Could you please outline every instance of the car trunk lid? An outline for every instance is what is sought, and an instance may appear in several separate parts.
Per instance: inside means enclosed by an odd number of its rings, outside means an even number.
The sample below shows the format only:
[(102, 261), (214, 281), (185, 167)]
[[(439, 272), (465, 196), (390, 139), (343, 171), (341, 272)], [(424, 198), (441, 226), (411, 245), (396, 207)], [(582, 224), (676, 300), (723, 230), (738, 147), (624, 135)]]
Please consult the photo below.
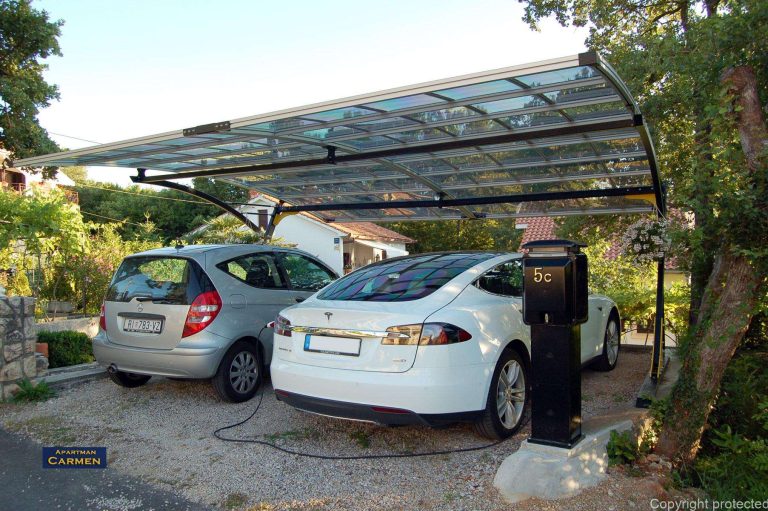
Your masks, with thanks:
[(382, 341), (389, 327), (411, 324), (421, 325), (428, 314), (414, 310), (410, 302), (378, 304), (375, 312), (371, 310), (370, 304), (352, 302), (314, 301), (282, 312), (291, 322), (291, 332), (290, 351), (281, 350), (279, 357), (300, 364), (349, 370), (387, 372), (404, 372), (411, 368), (416, 357), (417, 345), (383, 345)]
[(181, 340), (190, 305), (200, 293), (214, 289), (211, 281), (194, 260), (180, 257), (154, 256), (139, 256), (125, 259), (117, 271), (110, 285), (105, 302), (106, 335), (111, 343), (132, 347), (168, 350), (175, 348)]

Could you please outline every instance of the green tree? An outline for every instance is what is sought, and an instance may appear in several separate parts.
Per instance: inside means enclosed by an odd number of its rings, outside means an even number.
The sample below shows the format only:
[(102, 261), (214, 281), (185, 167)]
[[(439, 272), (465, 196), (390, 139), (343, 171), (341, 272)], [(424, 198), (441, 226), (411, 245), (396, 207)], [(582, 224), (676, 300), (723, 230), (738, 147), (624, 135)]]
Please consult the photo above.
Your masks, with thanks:
[(16, 284), (16, 289), (10, 288), (11, 292), (25, 292), (24, 281), (27, 274), (34, 275), (31, 290), (36, 297), (44, 287), (50, 289), (55, 297), (60, 282), (55, 278), (54, 266), (87, 251), (88, 247), (87, 231), (77, 206), (68, 202), (63, 192), (56, 189), (48, 191), (38, 188), (32, 188), (30, 193), (21, 194), (0, 187), (0, 261), (0, 268), (13, 271), (14, 275), (21, 279)]
[(493, 220), (461, 220), (453, 222), (441, 221), (430, 221), (396, 222), (382, 225), (417, 241), (410, 248), (411, 253), (422, 253), (449, 250), (488, 250), (517, 251), (523, 232), (515, 229), (515, 219)]
[(32, 9), (30, 0), (0, 0), (0, 144), (13, 153), (15, 158), (21, 158), (58, 151), (58, 147), (39, 124), (37, 117), (40, 108), (48, 106), (50, 101), (59, 97), (57, 87), (46, 82), (43, 77), (43, 72), (48, 66), (40, 62), (52, 55), (62, 55), (57, 41), (63, 21), (50, 21), (47, 11)]
[(193, 188), (213, 196), (227, 203), (232, 204), (244, 203), (248, 201), (249, 194), (247, 189), (229, 183), (225, 181), (209, 178), (195, 178), (193, 181)]
[(221, 212), (218, 208), (190, 195), (172, 190), (158, 190), (133, 186), (125, 188), (112, 184), (85, 181), (79, 182), (77, 188), (81, 211), (89, 220), (101, 223), (107, 223), (116, 221), (125, 222), (120, 226), (124, 239), (132, 239), (139, 235), (143, 224), (148, 220), (154, 223), (157, 232), (165, 243), (171, 242), (184, 236)]
[(526, 20), (533, 25), (552, 14), (562, 24), (591, 25), (587, 46), (606, 55), (641, 101), (646, 121), (652, 126), (663, 172), (670, 182), (670, 203), (693, 213), (695, 226), (684, 239), (691, 256), (692, 285), (690, 334), (681, 347), (683, 366), (673, 393), (672, 403), (658, 449), (689, 466), (698, 451), (701, 435), (719, 387), (723, 371), (742, 338), (761, 299), (765, 300), (765, 277), (768, 266), (768, 184), (764, 144), (768, 138), (761, 107), (768, 97), (768, 38), (762, 37), (768, 26), (768, 3), (762, 0), (526, 0)]
[(77, 183), (85, 182), (87, 179), (87, 168), (83, 166), (75, 166), (71, 167), (63, 167), (58, 170)]

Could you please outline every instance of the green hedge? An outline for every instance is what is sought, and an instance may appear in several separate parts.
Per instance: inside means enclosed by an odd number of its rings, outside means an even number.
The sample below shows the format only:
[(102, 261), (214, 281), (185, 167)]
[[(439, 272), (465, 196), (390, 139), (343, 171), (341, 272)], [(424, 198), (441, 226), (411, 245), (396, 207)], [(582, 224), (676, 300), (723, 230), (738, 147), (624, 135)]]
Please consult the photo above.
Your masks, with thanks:
[(44, 343), (48, 343), (49, 349), (49, 367), (52, 368), (62, 367), (92, 362), (95, 360), (93, 354), (91, 340), (83, 333), (72, 331), (64, 331), (54, 332), (42, 331), (38, 333), (38, 342)]

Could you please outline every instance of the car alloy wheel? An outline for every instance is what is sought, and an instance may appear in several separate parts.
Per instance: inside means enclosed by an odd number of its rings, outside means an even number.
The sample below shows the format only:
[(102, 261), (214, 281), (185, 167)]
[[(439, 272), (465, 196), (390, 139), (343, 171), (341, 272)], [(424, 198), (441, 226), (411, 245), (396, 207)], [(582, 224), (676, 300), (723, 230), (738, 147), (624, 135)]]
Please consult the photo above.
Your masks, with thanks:
[(238, 393), (245, 394), (251, 391), (256, 385), (258, 378), (258, 365), (254, 356), (249, 351), (243, 351), (236, 354), (231, 363), (229, 373), (230, 384)]
[(618, 358), (619, 346), (619, 342), (620, 338), (616, 321), (612, 318), (609, 322), (606, 329), (606, 348), (609, 365), (614, 366)]
[(526, 390), (525, 377), (522, 369), (519, 363), (515, 360), (509, 360), (504, 366), (500, 373), (497, 385), (497, 396), (496, 403), (498, 416), (500, 421), (505, 428), (511, 429), (517, 425), (523, 413), (526, 399)]

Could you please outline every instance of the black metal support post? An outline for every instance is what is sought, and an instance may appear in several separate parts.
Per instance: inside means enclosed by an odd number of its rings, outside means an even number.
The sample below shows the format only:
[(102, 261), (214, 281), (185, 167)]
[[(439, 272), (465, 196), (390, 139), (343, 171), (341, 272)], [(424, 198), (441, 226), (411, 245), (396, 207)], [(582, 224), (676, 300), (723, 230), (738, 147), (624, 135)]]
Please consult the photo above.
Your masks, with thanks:
[(655, 317), (653, 351), (651, 372), (650, 375), (654, 382), (658, 382), (662, 372), (664, 364), (665, 333), (664, 330), (664, 291), (665, 261), (663, 257), (657, 262), (656, 310)]
[[(256, 233), (260, 233), (261, 229), (237, 209), (215, 197), (206, 193), (181, 184), (169, 181), (153, 181), (151, 184), (183, 192), (206, 201), (233, 215)], [(141, 182), (137, 179), (132, 177), (133, 182)], [(141, 176), (144, 169), (138, 169)]]
[(283, 201), (279, 201), (274, 207), (268, 223), (267, 227), (265, 231), (264, 240), (265, 243), (270, 241), (273, 235), (279, 215), (283, 212)]

